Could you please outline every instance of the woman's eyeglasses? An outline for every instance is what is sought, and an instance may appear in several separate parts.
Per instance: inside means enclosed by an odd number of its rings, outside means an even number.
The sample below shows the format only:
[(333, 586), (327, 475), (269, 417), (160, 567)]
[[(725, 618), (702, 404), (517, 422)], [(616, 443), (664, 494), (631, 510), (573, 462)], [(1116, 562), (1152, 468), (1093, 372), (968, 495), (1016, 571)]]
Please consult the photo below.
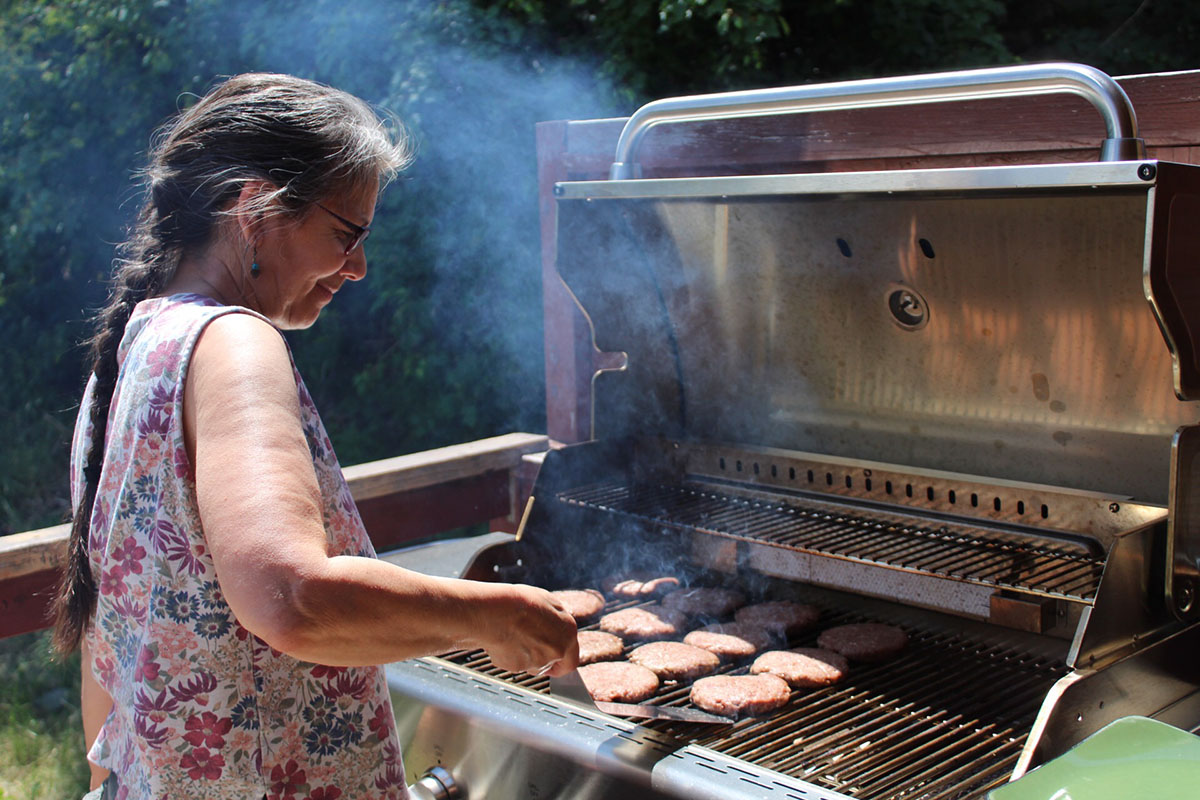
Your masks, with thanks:
[(353, 236), (347, 245), (344, 251), (344, 255), (348, 256), (365, 241), (371, 231), (369, 226), (361, 226), (354, 223), (319, 203), (316, 203), (317, 206), (349, 228)]

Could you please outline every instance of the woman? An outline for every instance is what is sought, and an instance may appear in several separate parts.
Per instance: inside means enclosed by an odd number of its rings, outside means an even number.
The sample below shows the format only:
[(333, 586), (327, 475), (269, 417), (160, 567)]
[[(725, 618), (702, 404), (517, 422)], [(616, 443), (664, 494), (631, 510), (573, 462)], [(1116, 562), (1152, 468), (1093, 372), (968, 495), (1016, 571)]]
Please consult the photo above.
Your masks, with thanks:
[(310, 326), (341, 287), (367, 273), (362, 243), (371, 229), (378, 190), (408, 159), (367, 105), (340, 91), (284, 75), (241, 75), (218, 86), (166, 128), (151, 154), (145, 203), (115, 269), (114, 288), (93, 337), (93, 371), (81, 406), (72, 449), (74, 519), (68, 568), (59, 597), (56, 642), (65, 652), (82, 645), (84, 726), (95, 787), (112, 771), (104, 792), (120, 798), (394, 798), (407, 792), (382, 663), (461, 648), (483, 648), (505, 670), (564, 673), (577, 663), (574, 621), (548, 593), (535, 587), (431, 578), (376, 560), (319, 418), (278, 330)]

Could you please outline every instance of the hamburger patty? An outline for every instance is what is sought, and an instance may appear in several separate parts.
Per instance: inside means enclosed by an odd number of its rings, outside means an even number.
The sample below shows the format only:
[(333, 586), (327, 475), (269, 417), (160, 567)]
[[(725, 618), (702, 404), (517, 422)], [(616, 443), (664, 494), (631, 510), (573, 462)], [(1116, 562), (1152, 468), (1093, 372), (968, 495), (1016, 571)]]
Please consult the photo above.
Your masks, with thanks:
[(628, 641), (646, 641), (670, 638), (678, 635), (683, 629), (687, 621), (682, 613), (653, 604), (624, 609), (604, 615), (599, 621), (599, 626), (602, 631), (614, 634)]
[(697, 587), (699, 588), (679, 589), (671, 592), (661, 601), (664, 607), (677, 610), (691, 617), (700, 617), (716, 619), (727, 617), (746, 602), (742, 592), (725, 588)]
[(565, 611), (573, 616), (577, 622), (589, 619), (597, 615), (603, 610), (605, 603), (604, 597), (599, 591), (592, 589), (567, 589), (550, 592), (557, 599), (563, 607)]
[(578, 631), (577, 636), (579, 647), (580, 666), (602, 661), (608, 661), (620, 659), (623, 653), (624, 647), (623, 641), (617, 636), (600, 631)]
[(662, 680), (690, 680), (713, 672), (720, 664), (719, 658), (709, 651), (680, 642), (653, 642), (639, 646), (630, 653), (629, 660), (634, 663), (650, 669)]
[(636, 570), (626, 574), (611, 575), (601, 582), (601, 589), (608, 595), (626, 599), (644, 599), (664, 593), (678, 587), (679, 583), (678, 578), (643, 570)]
[(848, 672), (849, 666), (846, 658), (836, 652), (815, 648), (797, 648), (789, 651), (769, 651), (759, 656), (750, 667), (751, 674), (771, 674), (782, 678), (795, 688), (813, 688), (831, 685), (842, 680)]
[(636, 703), (648, 699), (658, 688), (659, 680), (655, 673), (645, 667), (625, 661), (604, 661), (580, 667), (578, 672), (593, 699), (599, 701)]
[(720, 675), (701, 678), (692, 685), (690, 700), (696, 706), (711, 713), (729, 716), (756, 715), (774, 710), (786, 704), (791, 694), (787, 682), (772, 674), (732, 676)]
[(794, 635), (816, 624), (821, 613), (815, 606), (787, 601), (771, 601), (745, 606), (736, 610), (734, 617), (737, 622), (760, 626), (783, 638)]
[(771, 646), (771, 637), (764, 628), (747, 624), (734, 622), (712, 624), (690, 632), (684, 638), (684, 643), (710, 651), (720, 658), (728, 660), (747, 658)]
[(899, 653), (906, 646), (908, 639), (907, 634), (899, 627), (877, 623), (860, 623), (839, 626), (827, 629), (818, 636), (819, 647), (839, 653), (852, 661), (872, 662), (887, 659)]

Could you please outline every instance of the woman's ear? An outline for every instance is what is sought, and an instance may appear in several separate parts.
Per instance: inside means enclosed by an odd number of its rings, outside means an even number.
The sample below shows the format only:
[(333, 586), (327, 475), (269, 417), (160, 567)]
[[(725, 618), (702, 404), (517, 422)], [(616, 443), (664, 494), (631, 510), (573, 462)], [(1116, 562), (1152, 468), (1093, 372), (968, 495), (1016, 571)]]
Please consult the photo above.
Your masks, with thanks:
[(262, 236), (264, 224), (270, 216), (269, 211), (275, 204), (275, 196), (279, 191), (279, 187), (267, 181), (259, 180), (248, 180), (243, 185), (233, 205), (232, 211), (240, 231), (247, 242), (253, 242)]

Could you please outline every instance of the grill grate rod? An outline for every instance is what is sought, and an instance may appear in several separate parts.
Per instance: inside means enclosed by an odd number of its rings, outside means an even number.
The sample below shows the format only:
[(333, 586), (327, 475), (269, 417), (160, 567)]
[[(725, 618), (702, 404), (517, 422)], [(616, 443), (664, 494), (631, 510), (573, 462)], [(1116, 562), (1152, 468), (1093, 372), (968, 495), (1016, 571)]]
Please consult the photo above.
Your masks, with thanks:
[[(1057, 662), (1004, 646), (973, 641), (954, 631), (909, 629), (910, 647), (898, 657), (878, 665), (853, 665), (846, 683), (822, 689), (793, 691), (788, 707), (773, 715), (740, 720), (731, 726), (704, 726), (658, 721), (643, 722), (647, 728), (864, 800), (956, 800), (976, 798), (1004, 782), (1011, 773), (1042, 698), (1066, 668)], [(482, 651), (458, 651), (443, 658), (499, 679), (541, 693), (548, 693), (548, 679), (508, 673), (495, 667)], [(649, 701), (657, 704), (687, 706), (690, 684), (667, 684)], [(822, 627), (867, 620), (857, 613), (840, 608), (822, 608)], [(792, 638), (787, 647), (814, 646), (816, 630)], [(720, 673), (744, 674), (748, 664), (722, 664)], [(624, 601), (608, 605), (608, 611), (638, 603)]]
[(733, 538), (768, 543), (779, 547), (945, 577), (957, 580), (1075, 600), (1093, 600), (1103, 568), (1103, 560), (1093, 556), (954, 523), (937, 526), (914, 524), (890, 515), (855, 509), (858, 516), (795, 505), (754, 500), (684, 485), (629, 486), (604, 484), (559, 493), (560, 501), (657, 524)]

